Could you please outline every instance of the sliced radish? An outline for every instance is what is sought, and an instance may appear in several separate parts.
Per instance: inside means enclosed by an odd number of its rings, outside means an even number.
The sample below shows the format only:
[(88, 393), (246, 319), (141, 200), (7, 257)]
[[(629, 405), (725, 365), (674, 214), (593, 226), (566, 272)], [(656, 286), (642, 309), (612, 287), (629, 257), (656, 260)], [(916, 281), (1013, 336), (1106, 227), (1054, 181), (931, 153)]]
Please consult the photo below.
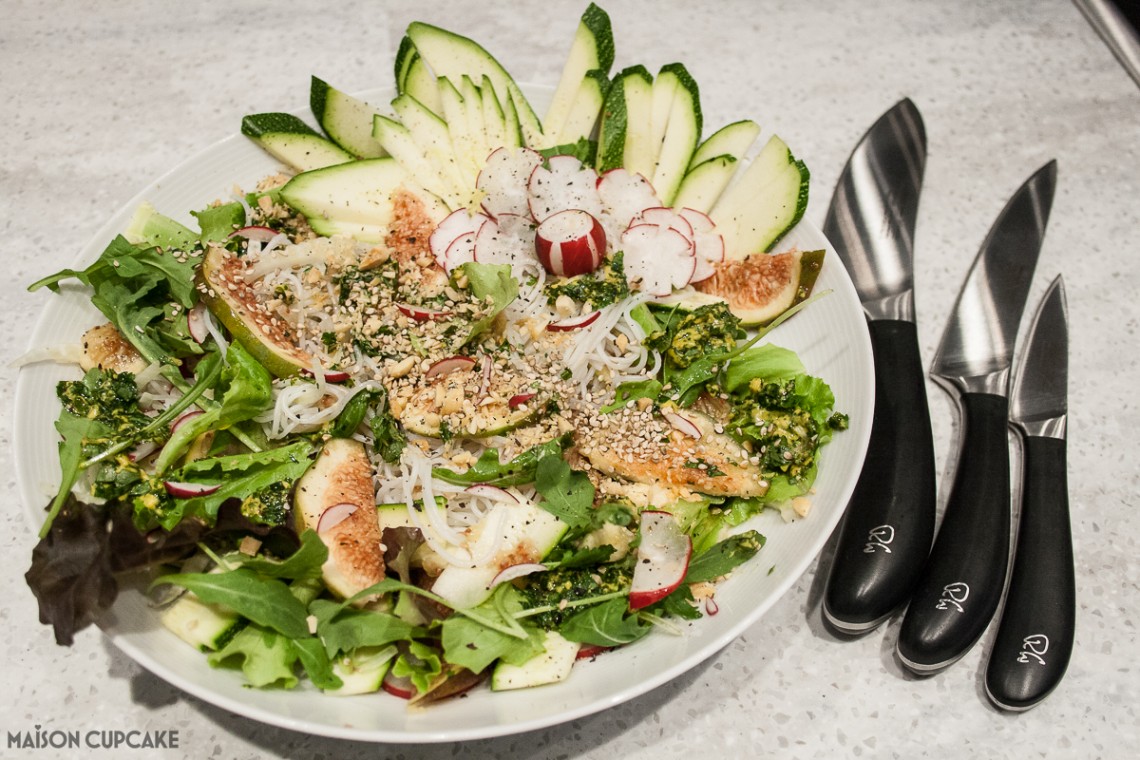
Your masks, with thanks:
[(396, 303), (396, 306), (399, 311), (406, 316), (416, 321), (436, 321), (450, 316), (452, 312), (430, 309), (423, 307)]
[(265, 226), (252, 225), (237, 229), (228, 236), (230, 238), (240, 238), (263, 243), (267, 243), (279, 234), (277, 231)]
[(484, 193), (482, 208), (488, 214), (497, 219), (505, 214), (529, 215), (527, 184), (535, 168), (541, 165), (543, 160), (540, 154), (528, 148), (501, 147), (493, 151), (487, 158), (486, 164), (479, 173), (476, 182), (476, 188)]
[(705, 601), (705, 611), (708, 616), (715, 616), (719, 611), (719, 607), (712, 596)]
[(597, 187), (604, 211), (608, 216), (612, 217), (620, 229), (626, 228), (637, 214), (647, 208), (660, 207), (662, 204), (650, 182), (643, 175), (619, 168), (608, 171), (599, 179)]
[(204, 414), (204, 410), (192, 410), (180, 415), (172, 424), (171, 429), (171, 433), (175, 432), (180, 427), (191, 419)]
[(429, 379), (446, 375), (456, 371), (471, 370), (477, 362), (471, 357), (457, 355), (439, 360), (429, 366), (424, 376)]
[(523, 394), (518, 394), (513, 396), (508, 399), (508, 407), (511, 409), (515, 409), (525, 404), (534, 399), (538, 395), (535, 393), (525, 393)]
[(546, 565), (539, 563), (523, 563), (510, 566), (500, 571), (491, 582), (488, 587), (492, 589), (505, 582), (537, 572), (545, 571), (547, 569)]
[(527, 184), (529, 210), (533, 218), (540, 223), (557, 212), (569, 209), (581, 209), (595, 217), (601, 214), (602, 204), (597, 185), (598, 177), (593, 168), (585, 165), (574, 156), (562, 155), (549, 158), (547, 166), (539, 165), (533, 170)]
[(581, 209), (570, 209), (550, 215), (536, 229), (534, 244), (538, 259), (550, 274), (568, 277), (592, 272), (600, 266), (606, 252), (606, 233), (596, 217)]
[(641, 539), (637, 552), (637, 560), (632, 580), (629, 601), (630, 610), (638, 610), (659, 601), (674, 591), (682, 582), (687, 571), (692, 549), (691, 539), (680, 528), (673, 516), (667, 512), (648, 510), (641, 513), (640, 531)]
[(678, 412), (670, 411), (665, 411), (661, 414), (670, 424), (673, 428), (690, 437), (696, 439), (700, 439), (702, 434), (699, 426), (690, 418)]
[(635, 217), (630, 226), (637, 224), (652, 224), (662, 228), (675, 230), (691, 241), (694, 239), (694, 228), (685, 216), (670, 208), (658, 207), (643, 209)]
[(665, 296), (670, 294), (674, 288), (680, 288), (689, 283), (695, 271), (696, 261), (691, 242), (674, 229), (663, 229), (655, 225), (642, 224), (629, 227), (622, 235), (621, 240), (624, 257), (625, 272), (631, 284), (636, 284), (636, 288), (655, 296)]
[[(475, 242), (477, 238), (477, 232), (463, 234), (454, 240), (446, 249), (442, 266), (449, 273), (461, 265), (474, 261)], [(484, 224), (493, 222), (485, 219)]]
[(191, 498), (201, 496), (206, 496), (214, 493), (221, 488), (221, 484), (206, 484), (172, 481), (164, 481), (164, 487), (168, 494), (177, 498)]
[(346, 502), (336, 504), (325, 509), (318, 520), (317, 533), (323, 533), (337, 526), (357, 511), (358, 505)]
[(487, 498), (497, 501), (520, 503), (518, 498), (508, 490), (500, 487), (487, 484), (476, 484), (466, 488), (465, 492), (470, 494)]
[[(346, 382), (351, 377), (349, 372), (341, 370), (323, 370), (322, 374), (324, 381), (329, 383), (338, 384)], [(308, 377), (314, 377), (313, 371), (307, 368), (302, 368), (299, 373)]]
[(382, 687), (385, 692), (402, 699), (410, 700), (415, 693), (415, 687), (410, 677), (404, 677), (396, 676), (389, 670), (382, 682)]
[(129, 461), (136, 462), (144, 459), (158, 448), (157, 444), (153, 441), (143, 441), (134, 448), (128, 455)]
[(191, 336), (196, 342), (200, 344), (204, 343), (209, 336), (209, 331), (207, 320), (210, 319), (204, 302), (199, 301), (187, 314), (188, 330)]
[(687, 207), (681, 209), (678, 213), (689, 222), (693, 229), (694, 253), (697, 259), (695, 270), (690, 282), (699, 282), (709, 278), (716, 272), (716, 265), (723, 262), (725, 256), (723, 236), (715, 231), (715, 223), (704, 213)]
[(598, 319), (600, 315), (600, 311), (594, 311), (587, 315), (574, 317), (554, 322), (548, 323), (545, 329), (552, 332), (561, 332), (574, 330), (583, 328), (588, 326)]
[(592, 658), (611, 649), (611, 647), (596, 645), (585, 645), (580, 647), (576, 656), (577, 660)]
[(536, 266), (538, 262), (535, 251), (535, 234), (534, 225), (528, 217), (507, 213), (503, 213), (497, 219), (486, 223), (481, 227), (475, 239), (473, 255), (475, 261), (481, 263), (510, 265), (516, 278), (523, 269)]
[(466, 208), (456, 210), (443, 219), (429, 237), (429, 246), (437, 261), (442, 267), (446, 268), (446, 252), (450, 245), (459, 238), (465, 235), (474, 235), (488, 218), (482, 214), (470, 214)]

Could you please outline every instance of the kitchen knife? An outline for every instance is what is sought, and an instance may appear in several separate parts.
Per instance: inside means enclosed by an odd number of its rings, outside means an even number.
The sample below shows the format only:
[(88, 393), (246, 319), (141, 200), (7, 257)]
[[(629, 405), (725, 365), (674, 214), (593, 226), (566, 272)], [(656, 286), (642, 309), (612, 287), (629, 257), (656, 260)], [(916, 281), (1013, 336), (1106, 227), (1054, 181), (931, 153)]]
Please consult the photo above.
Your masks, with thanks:
[(1009, 711), (1029, 710), (1047, 696), (1063, 677), (1073, 648), (1075, 624), (1075, 590), (1073, 552), (1068, 507), (1066, 441), (1068, 353), (1067, 310), (1063, 280), (1058, 276), (1044, 297), (1035, 318), (1016, 371), (1011, 398), (1011, 422), (1021, 435), (1023, 489), (1013, 567), (996, 639), (989, 658), (985, 681), (987, 693), (994, 704)]
[(827, 583), (822, 610), (827, 621), (840, 631), (854, 635), (872, 630), (908, 599), (931, 547), (935, 522), (935, 460), (925, 380), (915, 325), (912, 270), (914, 230), (926, 154), (926, 137), (921, 115), (910, 99), (904, 99), (880, 117), (856, 146), (838, 182), (823, 228), (851, 275), (867, 316), (874, 358), (876, 384), (874, 417), (868, 450), (861, 475), (847, 509)]
[(1006, 205), (987, 235), (961, 290), (933, 362), (932, 375), (958, 399), (961, 413), (961, 441), (954, 479), (941, 526), (899, 632), (897, 653), (903, 665), (915, 673), (930, 674), (951, 665), (976, 643), (993, 616), (1002, 593), (1008, 565), (1011, 514), (1009, 460), (1007, 432), (1009, 374), (1015, 340), (1049, 215), (1056, 181), (1056, 162), (1048, 163), (1027, 180)]

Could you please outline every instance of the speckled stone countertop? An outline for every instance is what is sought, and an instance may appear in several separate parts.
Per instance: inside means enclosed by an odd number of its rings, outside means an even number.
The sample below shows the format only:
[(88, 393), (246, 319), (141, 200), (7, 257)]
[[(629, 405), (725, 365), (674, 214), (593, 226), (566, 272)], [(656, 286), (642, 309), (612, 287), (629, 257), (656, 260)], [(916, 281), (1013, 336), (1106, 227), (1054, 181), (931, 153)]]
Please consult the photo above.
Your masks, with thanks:
[[(907, 95), (922, 109), (929, 139), (929, 158), (917, 229), (917, 298), (922, 356), (929, 362), (958, 287), (992, 220), (1020, 181), (1052, 157), (1060, 163), (1058, 192), (1030, 300), (1034, 304), (1056, 272), (1065, 275), (1072, 327), (1069, 471), (1078, 591), (1076, 651), (1065, 681), (1045, 703), (1023, 715), (1001, 714), (986, 702), (980, 677), (993, 630), (957, 666), (924, 681), (906, 676), (892, 656), (899, 619), (856, 641), (839, 641), (820, 624), (820, 593), (832, 545), (771, 612), (704, 664), (651, 693), (601, 713), (530, 734), (454, 745), (380, 746), (317, 738), (261, 725), (184, 694), (135, 665), (92, 628), (69, 649), (56, 648), (22, 579), (34, 541), (17, 494), (12, 456), (13, 358), (26, 350), (29, 327), (49, 295), (25, 293), (26, 283), (66, 265), (112, 212), (164, 171), (236, 130), (243, 113), (300, 108), (314, 72), (350, 92), (390, 83), (393, 52), (407, 23), (418, 18), (466, 33), (492, 49), (520, 81), (554, 84), (583, 1), (345, 2), (328, 11), (311, 2), (6, 2), (0, 4), (0, 155), (0, 249), (9, 274), (0, 279), (0, 387), (3, 478), (0, 733), (0, 757), (48, 757), (51, 750), (10, 750), (6, 734), (52, 723), (81, 728), (180, 731), (181, 749), (154, 756), (244, 758), (668, 758), (707, 752), (722, 757), (1133, 757), (1138, 743), (1137, 621), (1140, 518), (1137, 297), (1140, 292), (1140, 92), (1073, 5), (1063, 0), (812, 2), (609, 2), (621, 65), (685, 60), (698, 80), (709, 124), (750, 115), (785, 137), (814, 173), (808, 220), (821, 224), (834, 182), (858, 136), (889, 106)], [(945, 474), (957, 425), (952, 404), (934, 385), (929, 386), (940, 472)], [(143, 752), (91, 751), (92, 756), (144, 756)]]

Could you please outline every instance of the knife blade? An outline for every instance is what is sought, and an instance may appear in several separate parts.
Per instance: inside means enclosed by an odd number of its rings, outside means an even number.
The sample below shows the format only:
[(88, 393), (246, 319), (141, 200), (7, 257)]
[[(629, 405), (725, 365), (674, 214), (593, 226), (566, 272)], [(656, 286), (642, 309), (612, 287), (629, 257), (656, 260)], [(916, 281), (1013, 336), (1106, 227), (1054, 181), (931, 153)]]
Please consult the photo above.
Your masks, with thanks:
[(1016, 337), (1051, 208), (1056, 181), (1056, 161), (1051, 161), (1029, 178), (1010, 199), (988, 233), (959, 294), (932, 366), (932, 376), (959, 402), (961, 426), (959, 453), (953, 482), (941, 526), (899, 631), (896, 652), (903, 665), (917, 674), (932, 674), (954, 663), (976, 643), (994, 615), (1003, 590), (1008, 566), (1011, 516), (1009, 458), (1007, 434), (1009, 374)]
[(857, 144), (838, 182), (823, 228), (851, 275), (867, 316), (876, 376), (875, 409), (868, 451), (861, 475), (847, 508), (822, 603), (825, 620), (844, 634), (855, 635), (874, 629), (909, 597), (930, 548), (935, 526), (935, 460), (924, 372), (914, 319), (913, 271), (913, 239), (926, 154), (926, 136), (921, 114), (910, 99), (904, 99), (882, 115)]
[(1043, 298), (1033, 322), (1015, 374), (1011, 399), (1011, 423), (1021, 436), (1023, 488), (1013, 568), (995, 642), (989, 657), (985, 680), (988, 697), (998, 707), (1013, 711), (1025, 711), (1042, 701), (1062, 680), (1071, 656), (1075, 632), (1075, 586), (1073, 552), (1068, 503), (1066, 440), (1068, 356), (1068, 331), (1067, 308), (1063, 279), (1058, 275)]

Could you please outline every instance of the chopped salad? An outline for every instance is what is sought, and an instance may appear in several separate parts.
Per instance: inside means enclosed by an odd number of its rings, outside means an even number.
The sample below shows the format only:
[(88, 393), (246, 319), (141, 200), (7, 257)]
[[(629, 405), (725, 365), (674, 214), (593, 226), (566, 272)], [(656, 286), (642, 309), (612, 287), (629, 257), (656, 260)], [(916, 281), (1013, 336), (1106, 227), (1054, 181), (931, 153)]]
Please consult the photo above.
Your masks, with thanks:
[(161, 622), (219, 668), (239, 669), (251, 687), (293, 688), (304, 679), (332, 695), (386, 691), (419, 704), (448, 698), (487, 680), (495, 691), (536, 686), (567, 679), (575, 662), (716, 612), (715, 585), (761, 551), (766, 538), (745, 524), (765, 508), (804, 518), (822, 447), (847, 424), (825, 382), (811, 375), (793, 352), (763, 340), (771, 329), (807, 305), (822, 253), (772, 250), (799, 217), (778, 214), (806, 202), (807, 172), (776, 137), (745, 159), (759, 131), (737, 121), (701, 142), (697, 88), (683, 67), (671, 63), (654, 78), (640, 65), (609, 77), (613, 45), (606, 13), (592, 4), (582, 18), (553, 106), (542, 121), (496, 61), (472, 40), (423, 24), (412, 24), (397, 61), (394, 112), (380, 112), (314, 78), (313, 109), (323, 134), (284, 113), (247, 116), (243, 131), (287, 166), (248, 192), (195, 211), (195, 230), (145, 204), (92, 265), (43, 278), (32, 289), (78, 279), (108, 321), (89, 330), (71, 354), (85, 374), (58, 384), (61, 484), (47, 514), (27, 579), (62, 645), (114, 602), (122, 572), (144, 569)]

